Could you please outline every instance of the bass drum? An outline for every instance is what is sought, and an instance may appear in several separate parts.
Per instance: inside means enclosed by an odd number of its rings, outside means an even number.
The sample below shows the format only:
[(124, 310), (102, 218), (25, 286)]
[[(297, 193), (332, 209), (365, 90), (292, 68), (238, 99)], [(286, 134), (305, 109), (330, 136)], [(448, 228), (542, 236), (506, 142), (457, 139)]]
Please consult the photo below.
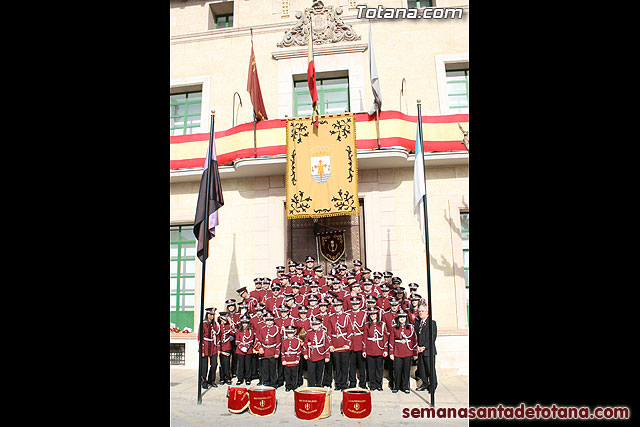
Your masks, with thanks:
[(295, 413), (298, 418), (305, 420), (313, 420), (326, 418), (331, 415), (331, 390), (326, 390), (321, 387), (302, 387), (294, 390), (295, 406)]
[(343, 390), (343, 397), (341, 407), (341, 411), (344, 417), (351, 419), (364, 419), (369, 417), (372, 411), (371, 398), (371, 394), (369, 390), (357, 388), (352, 388)]
[(249, 410), (251, 414), (258, 416), (269, 416), (274, 414), (277, 406), (276, 393), (276, 388), (265, 386), (254, 386), (249, 388)]

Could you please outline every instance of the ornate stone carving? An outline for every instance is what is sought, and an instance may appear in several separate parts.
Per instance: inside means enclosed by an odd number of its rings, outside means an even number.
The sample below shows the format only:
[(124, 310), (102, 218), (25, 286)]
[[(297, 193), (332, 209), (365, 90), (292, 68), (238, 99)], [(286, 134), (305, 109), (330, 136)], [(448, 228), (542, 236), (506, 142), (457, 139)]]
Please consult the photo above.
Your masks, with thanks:
[(313, 44), (316, 45), (340, 42), (341, 41), (353, 41), (362, 39), (360, 35), (355, 34), (350, 24), (345, 24), (340, 17), (343, 12), (342, 7), (325, 6), (321, 0), (315, 1), (310, 8), (306, 8), (304, 12), (296, 11), (295, 16), (297, 20), (296, 25), (290, 29), (286, 31), (281, 42), (277, 43), (277, 47), (306, 46), (308, 42), (309, 25), (310, 21), (313, 29)]

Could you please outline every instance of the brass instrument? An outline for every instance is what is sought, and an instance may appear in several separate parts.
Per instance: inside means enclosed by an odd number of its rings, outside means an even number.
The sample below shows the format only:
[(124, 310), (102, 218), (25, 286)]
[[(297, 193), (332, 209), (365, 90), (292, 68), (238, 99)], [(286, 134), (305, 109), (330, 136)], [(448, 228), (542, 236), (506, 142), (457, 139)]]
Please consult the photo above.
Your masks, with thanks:
[(304, 327), (301, 327), (300, 330), (297, 335), (300, 340), (304, 343), (306, 336), (306, 331)]

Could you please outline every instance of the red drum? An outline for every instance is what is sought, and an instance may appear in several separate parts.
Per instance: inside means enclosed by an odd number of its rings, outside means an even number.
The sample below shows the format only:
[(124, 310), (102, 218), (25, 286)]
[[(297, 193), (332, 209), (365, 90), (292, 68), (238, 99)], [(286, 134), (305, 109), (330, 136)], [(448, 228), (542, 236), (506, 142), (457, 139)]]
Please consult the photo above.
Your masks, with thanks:
[(343, 390), (343, 397), (341, 409), (344, 417), (351, 419), (363, 419), (368, 418), (371, 413), (372, 408), (371, 401), (371, 395), (369, 390), (354, 388)]
[(240, 413), (246, 410), (249, 406), (249, 394), (247, 388), (241, 387), (229, 387), (227, 391), (228, 405), (228, 411), (231, 413)]
[(295, 412), (297, 417), (304, 420), (314, 420), (329, 417), (331, 412), (331, 390), (326, 390), (321, 387), (302, 387), (304, 388), (299, 388), (294, 391), (295, 403)]
[(253, 386), (248, 389), (249, 393), (249, 410), (251, 414), (259, 416), (269, 416), (274, 414), (277, 405), (276, 396), (276, 388), (265, 386)]

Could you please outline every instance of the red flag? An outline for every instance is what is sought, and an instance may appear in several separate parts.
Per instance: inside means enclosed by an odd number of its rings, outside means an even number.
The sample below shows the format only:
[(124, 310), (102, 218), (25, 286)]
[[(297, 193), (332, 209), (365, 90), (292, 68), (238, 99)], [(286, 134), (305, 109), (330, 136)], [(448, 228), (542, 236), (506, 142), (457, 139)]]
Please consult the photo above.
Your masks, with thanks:
[(312, 122), (317, 128), (318, 124), (318, 106), (317, 108), (318, 95), (316, 86), (315, 65), (314, 66), (313, 50), (312, 43), (313, 45), (312, 36), (313, 32), (311, 26), (311, 21), (310, 23), (310, 28), (308, 46), (308, 66), (307, 75), (308, 85), (313, 105), (313, 109)]
[(268, 119), (261, 92), (258, 76), (253, 46), (253, 40), (252, 43), (248, 76), (247, 90), (250, 94), (251, 102), (252, 103), (256, 121), (264, 120)]

